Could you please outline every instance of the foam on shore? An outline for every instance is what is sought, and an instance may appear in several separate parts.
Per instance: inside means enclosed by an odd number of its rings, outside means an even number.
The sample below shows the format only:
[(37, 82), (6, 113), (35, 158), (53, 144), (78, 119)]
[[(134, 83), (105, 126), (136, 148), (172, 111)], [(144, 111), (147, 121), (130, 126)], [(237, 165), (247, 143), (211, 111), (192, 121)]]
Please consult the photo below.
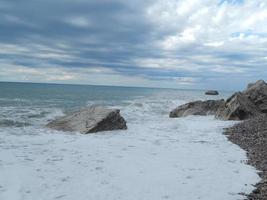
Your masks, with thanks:
[[(45, 200), (49, 199), (80, 200), (88, 199), (101, 200), (153, 200), (166, 199), (197, 200), (232, 200), (245, 199), (240, 193), (249, 193), (254, 189), (252, 185), (258, 182), (259, 178), (254, 168), (245, 164), (247, 154), (237, 146), (229, 142), (223, 134), (223, 128), (231, 125), (234, 123), (215, 120), (213, 116), (203, 117), (194, 116), (177, 119), (170, 119), (167, 112), (175, 105), (183, 103), (184, 101), (173, 101), (167, 98), (151, 97), (124, 102), (120, 108), (122, 114), (128, 122), (128, 130), (108, 132), (87, 135), (64, 133), (43, 128), (39, 118), (32, 120), (33, 126), (17, 127), (0, 127), (0, 199), (11, 200)], [(42, 118), (44, 122), (57, 115), (62, 115), (60, 110), (51, 111)]]

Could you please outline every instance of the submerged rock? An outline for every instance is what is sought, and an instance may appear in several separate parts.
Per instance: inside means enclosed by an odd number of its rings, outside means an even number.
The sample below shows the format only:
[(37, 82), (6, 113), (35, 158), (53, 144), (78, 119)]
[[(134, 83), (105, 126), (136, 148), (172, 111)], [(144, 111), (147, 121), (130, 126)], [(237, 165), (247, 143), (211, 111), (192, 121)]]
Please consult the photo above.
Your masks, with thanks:
[(182, 105), (171, 111), (169, 116), (172, 118), (184, 117), (190, 115), (213, 115), (217, 112), (218, 108), (224, 104), (224, 100), (222, 99), (220, 100), (216, 100), (198, 101), (192, 102)]
[(47, 124), (46, 127), (57, 130), (64, 131), (75, 131), (79, 132), (83, 134), (93, 133), (101, 131), (117, 130), (122, 129), (127, 129), (126, 121), (124, 119), (120, 114), (120, 110), (116, 109), (110, 109), (98, 106), (91, 106), (93, 107), (84, 108), (57, 119)]
[(240, 92), (238, 92), (234, 94), (229, 98), (228, 98), (224, 105), (223, 103), (218, 110), (216, 114), (216, 118), (224, 120), (242, 120), (246, 119), (260, 115), (260, 111), (258, 109), (255, 105), (247, 96)]
[(206, 95), (219, 95), (219, 92), (215, 90), (208, 90), (210, 91), (206, 91), (205, 94)]

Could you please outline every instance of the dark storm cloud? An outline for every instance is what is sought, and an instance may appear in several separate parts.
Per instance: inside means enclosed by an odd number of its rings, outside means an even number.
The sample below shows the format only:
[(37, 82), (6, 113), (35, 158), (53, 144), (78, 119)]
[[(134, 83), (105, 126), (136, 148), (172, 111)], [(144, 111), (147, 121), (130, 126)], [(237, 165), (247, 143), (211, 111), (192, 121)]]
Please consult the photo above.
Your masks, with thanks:
[[(58, 41), (56, 40), (72, 43), (78, 43), (78, 45), (83, 45), (94, 44), (96, 47), (103, 46), (126, 44), (132, 44), (149, 39), (149, 32), (151, 28), (144, 18), (143, 16), (142, 3), (139, 7), (127, 5), (121, 1), (54, 1), (50, 0), (42, 1), (36, 1), (30, 0), (28, 1), (5, 1), (9, 6), (1, 9), (1, 39), (3, 43), (6, 39), (16, 41), (31, 41), (39, 38), (42, 41), (49, 42), (49, 40)], [(86, 23), (87, 20), (89, 24), (79, 25), (79, 23)], [(84, 20), (84, 22), (79, 22), (79, 20)]]
[[(41, 44), (56, 50), (59, 48), (56, 44), (64, 43), (70, 48), (62, 49), (67, 55), (69, 53), (73, 55), (72, 51), (75, 51), (74, 55), (85, 60), (92, 58), (99, 62), (110, 63), (117, 62), (120, 60), (129, 59), (129, 57), (140, 56), (150, 53), (149, 49), (146, 51), (151, 41), (151, 33), (153, 28), (144, 15), (144, 9), (147, 3), (137, 2), (134, 4), (127, 4), (123, 1), (61, 1), (48, 0), (44, 1), (21, 1), (4, 1), (4, 8), (0, 8), (1, 12), (0, 28), (1, 32), (0, 37), (0, 42), (5, 43), (11, 43), (30, 48), (28, 44)], [(17, 55), (18, 60), (22, 60), (31, 59), (30, 55)], [(71, 63), (76, 64), (73, 60)], [(52, 58), (49, 62), (53, 62)], [(142, 49), (142, 54), (139, 50)]]

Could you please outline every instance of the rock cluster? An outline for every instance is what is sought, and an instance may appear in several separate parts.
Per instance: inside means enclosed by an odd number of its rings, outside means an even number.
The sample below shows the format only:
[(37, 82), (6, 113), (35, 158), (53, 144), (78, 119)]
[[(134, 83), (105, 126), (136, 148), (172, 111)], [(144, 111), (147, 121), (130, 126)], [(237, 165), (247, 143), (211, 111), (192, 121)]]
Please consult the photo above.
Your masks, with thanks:
[(256, 117), (264, 113), (267, 113), (267, 85), (262, 79), (254, 83), (249, 84), (246, 90), (242, 92), (238, 92), (234, 94), (229, 98), (225, 101), (221, 100), (217, 100), (199, 101), (188, 103), (178, 107), (170, 112), (170, 117), (183, 117), (189, 115), (208, 115), (210, 114), (215, 115), (216, 118), (224, 120), (243, 120), (251, 118)]
[(96, 106), (91, 106), (93, 107), (84, 108), (57, 119), (47, 124), (46, 127), (49, 128), (62, 131), (79, 132), (83, 134), (93, 133), (101, 131), (116, 130), (123, 129), (127, 129), (126, 121), (124, 119), (120, 114), (120, 110), (116, 109), (109, 109), (104, 107)]

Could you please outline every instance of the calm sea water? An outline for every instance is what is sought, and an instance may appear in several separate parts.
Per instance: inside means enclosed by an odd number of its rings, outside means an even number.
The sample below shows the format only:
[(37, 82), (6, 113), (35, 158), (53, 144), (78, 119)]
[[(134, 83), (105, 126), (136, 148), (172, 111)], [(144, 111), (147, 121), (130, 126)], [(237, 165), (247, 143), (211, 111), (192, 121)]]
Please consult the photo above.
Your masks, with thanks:
[[(177, 119), (171, 119), (167, 116), (171, 110), (179, 105), (194, 100), (213, 98), (227, 98), (231, 93), (221, 92), (219, 96), (212, 97), (204, 95), (204, 91), (142, 88), (47, 84), (16, 83), (0, 83), (0, 199), (11, 200), (45, 200), (49, 199), (80, 200), (89, 199), (98, 200), (141, 200), (176, 199), (187, 200), (231, 200), (244, 199), (240, 192), (249, 193), (259, 178), (254, 168), (245, 164), (246, 154), (243, 150), (229, 142), (222, 132), (224, 127), (231, 126), (235, 122), (226, 122), (217, 120), (212, 116), (201, 117), (193, 116)], [(85, 135), (77, 133), (67, 133), (43, 128), (46, 123), (65, 113), (82, 107), (96, 104), (119, 108), (128, 125), (128, 130), (123, 130)]]

